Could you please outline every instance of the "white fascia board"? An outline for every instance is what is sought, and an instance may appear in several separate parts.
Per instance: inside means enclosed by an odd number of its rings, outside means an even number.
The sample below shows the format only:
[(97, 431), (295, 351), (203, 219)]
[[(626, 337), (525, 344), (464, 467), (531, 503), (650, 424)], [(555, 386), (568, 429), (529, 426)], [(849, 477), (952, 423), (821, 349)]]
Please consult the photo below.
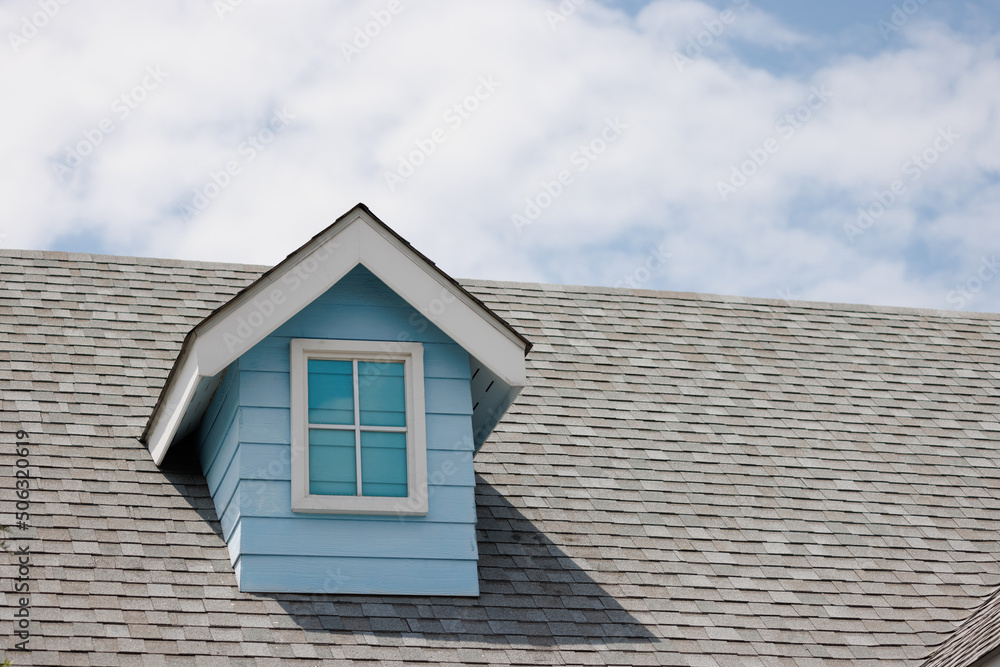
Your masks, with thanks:
[(359, 262), (359, 228), (366, 227), (359, 217), (334, 233), (317, 238), (306, 247), (300, 257), (275, 271), (249, 290), (228, 303), (221, 310), (197, 327), (188, 343), (188, 350), (164, 395), (146, 442), (156, 465), (161, 463), (190, 404), (201, 378), (214, 376), (326, 291)]
[(361, 263), (423, 315), (484, 364), (509, 386), (522, 387), (526, 385), (525, 354), (524, 344), (452, 284), (443, 279), (416, 254), (397, 240), (374, 226), (365, 225), (361, 230)]
[(199, 361), (204, 375), (211, 376), (219, 372), (332, 287), (359, 262), (359, 231), (365, 227), (359, 216), (333, 235), (316, 239), (302, 256), (275, 271), (250, 290), (228, 303), (224, 310), (196, 330)]
[(159, 407), (148, 437), (148, 448), (157, 466), (162, 462), (195, 392), (202, 376), (199, 371), (195, 345), (191, 345), (187, 353), (173, 376), (164, 398)]
[(411, 305), (496, 374), (506, 385), (519, 388), (527, 385), (523, 342), (459, 289), (444, 279), (415, 252), (385, 230), (364, 211), (358, 210), (353, 218), (312, 240), (250, 289), (238, 296), (196, 327), (188, 343), (187, 352), (164, 395), (147, 438), (147, 444), (157, 466), (161, 463), (191, 402), (200, 379), (216, 375), (329, 289), (360, 262)]

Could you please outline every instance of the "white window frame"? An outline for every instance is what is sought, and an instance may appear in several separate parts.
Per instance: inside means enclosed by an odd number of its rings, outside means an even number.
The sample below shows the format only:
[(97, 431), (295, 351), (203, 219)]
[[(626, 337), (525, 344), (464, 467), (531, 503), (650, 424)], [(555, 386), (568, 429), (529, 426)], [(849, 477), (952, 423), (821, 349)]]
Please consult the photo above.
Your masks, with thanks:
[[(412, 343), (319, 339), (292, 339), (290, 346), (291, 417), (291, 466), (292, 512), (308, 513), (406, 515), (426, 515), (428, 506), (423, 357), (423, 344)], [(317, 495), (309, 494), (308, 399), (308, 359), (353, 361), (404, 362), (404, 381), (406, 406), (407, 460), (407, 497), (386, 497)], [(355, 389), (355, 405), (357, 409), (359, 398)]]

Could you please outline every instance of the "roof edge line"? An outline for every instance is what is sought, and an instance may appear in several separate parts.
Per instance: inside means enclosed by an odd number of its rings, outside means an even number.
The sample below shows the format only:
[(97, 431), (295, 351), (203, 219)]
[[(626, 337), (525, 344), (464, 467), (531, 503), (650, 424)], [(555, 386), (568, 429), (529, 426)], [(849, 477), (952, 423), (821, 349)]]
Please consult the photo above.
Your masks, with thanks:
[[(426, 318), (471, 352), (475, 351), (482, 361), (509, 384), (523, 386), (527, 383), (523, 359), (531, 347), (530, 341), (374, 215), (362, 202), (358, 204), (208, 315), (187, 334), (140, 439), (149, 449), (158, 466), (176, 434), (184, 413), (189, 407), (198, 379), (215, 375), (294, 316), (359, 264), (363, 264)], [(446, 294), (451, 294), (463, 305), (443, 320), (434, 313), (438, 300), (442, 300), (442, 314), (447, 313)], [(216, 328), (225, 323), (232, 324), (224, 330)], [(316, 256), (326, 246), (324, 256)], [(487, 353), (479, 355), (485, 345)], [(398, 261), (399, 255), (409, 261)]]

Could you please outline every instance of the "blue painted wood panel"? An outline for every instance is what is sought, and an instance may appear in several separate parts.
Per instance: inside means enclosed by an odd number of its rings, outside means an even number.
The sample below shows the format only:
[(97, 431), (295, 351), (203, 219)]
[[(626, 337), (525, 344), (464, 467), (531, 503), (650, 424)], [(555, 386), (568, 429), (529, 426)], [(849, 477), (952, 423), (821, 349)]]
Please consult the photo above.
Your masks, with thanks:
[(442, 378), (451, 378), (463, 380), (470, 380), (470, 362), (468, 353), (455, 343), (445, 344), (423, 343), (424, 353), (425, 377)]
[[(267, 482), (259, 480), (240, 480), (234, 492), (227, 508), (220, 518), (224, 537), (230, 535), (235, 528), (241, 521), (249, 516), (275, 516), (280, 514), (284, 511), (290, 513), (290, 501), (276, 495), (273, 488), (274, 482)], [(296, 517), (300, 515), (291, 514)]]
[[(292, 513), (290, 501), (290, 482), (284, 480), (242, 479), (243, 491), (233, 495), (234, 499), (244, 499), (244, 506), (238, 511), (234, 511), (230, 520), (224, 523), (230, 530), (234, 527), (237, 516), (252, 517), (292, 518), (333, 523), (347, 521), (402, 522), (399, 516), (299, 514)], [(412, 523), (427, 523), (434, 522), (475, 524), (476, 518), (474, 499), (474, 486), (436, 486), (429, 489), (429, 510), (427, 515), (406, 517), (404, 521)]]
[(470, 384), (468, 381), (453, 379), (425, 378), (425, 406), (427, 414), (453, 414), (472, 415), (472, 409)]
[(239, 414), (239, 424), (242, 442), (252, 442), (290, 444), (290, 408), (271, 408), (241, 407)]
[[(424, 352), (425, 377), (465, 379), (470, 379), (469, 356), (460, 346), (453, 343), (432, 343), (416, 340), (423, 343)], [(241, 357), (238, 362), (240, 370), (288, 373), (290, 361), (288, 343), (290, 337), (272, 336), (263, 340)], [(387, 351), (393, 351), (393, 341), (386, 341)]]
[[(313, 309), (308, 318), (299, 318), (300, 313), (273, 332), (276, 337), (299, 338), (317, 337), (360, 340), (403, 341), (410, 340), (443, 343), (449, 342), (447, 336), (435, 327), (429, 327), (422, 333), (409, 322), (410, 310), (375, 306), (355, 306), (348, 310), (329, 306), (316, 308), (318, 301), (308, 308)], [(319, 336), (315, 335), (319, 330), (324, 332)]]
[(227, 433), (231, 427), (239, 405), (239, 393), (237, 364), (233, 363), (227, 370), (221, 384), (209, 405), (202, 423), (199, 429), (199, 459), (204, 471), (211, 468)]
[(205, 475), (209, 488), (210, 493), (215, 494), (231, 466), (232, 461), (236, 455), (239, 445), (239, 435), (238, 410), (231, 419), (229, 427), (217, 448), (217, 455), (207, 469)]
[[(264, 592), (323, 592), (329, 578), (341, 580), (339, 592), (368, 594), (477, 595), (472, 419), (469, 355), (365, 269), (360, 267), (240, 358), (227, 372), (199, 430), (200, 456), (242, 590)], [(424, 353), (429, 512), (424, 516), (363, 516), (291, 513), (290, 470), (290, 406), (289, 345), (292, 337), (383, 340), (388, 352), (396, 342), (422, 342)], [(392, 406), (372, 403), (379, 412), (391, 412)]]
[(475, 560), (477, 556), (475, 527), (469, 524), (435, 523), (344, 521), (337, 522), (293, 521), (277, 518), (242, 517), (241, 522), (242, 537), (241, 554), (265, 555), (371, 557), (377, 553), (377, 558)]
[(241, 356), (237, 362), (240, 370), (254, 371), (289, 372), (288, 340), (283, 338), (267, 337)]
[(215, 491), (211, 492), (220, 520), (228, 510), (241, 479), (240, 478), (242, 452), (238, 450), (227, 467), (218, 484)]
[(233, 552), (234, 546), (229, 540), (241, 520), (241, 503), (238, 491), (240, 484), (238, 483), (236, 489), (227, 507), (219, 516), (223, 536), (227, 541), (232, 559), (234, 556)]
[[(245, 443), (240, 446), (242, 467), (240, 479), (291, 480), (289, 447), (280, 445), (266, 445), (258, 443)], [(428, 482), (430, 486), (474, 486), (474, 472), (472, 466), (472, 451), (446, 450), (428, 450), (427, 455)]]
[[(197, 430), (197, 436), (200, 442), (208, 440), (210, 431), (215, 425), (224, 402), (232, 384), (237, 378), (238, 361), (232, 363), (224, 370), (222, 379), (207, 409)], [(210, 449), (203, 448), (199, 453), (206, 455), (211, 454)], [(206, 460), (202, 461), (203, 465), (207, 464)]]
[(290, 385), (288, 380), (289, 376), (287, 370), (282, 372), (272, 372), (249, 370), (245, 370), (241, 367), (239, 373), (240, 392), (239, 390), (240, 405), (244, 407), (285, 408), (290, 404)]
[(473, 452), (474, 447), (471, 432), (472, 426), (471, 417), (464, 415), (427, 414), (426, 418), (427, 446), (428, 450), (444, 450)]
[[(238, 363), (231, 364), (210, 403), (198, 432), (199, 444), (198, 454), (220, 522), (231, 503), (232, 495), (239, 482), (239, 465), (232, 464), (238, 454), (239, 434), (238, 416), (239, 412), (239, 384)], [(238, 553), (231, 544), (230, 553), (234, 560)], [(229, 485), (222, 486), (229, 472)]]
[[(477, 570), (475, 560), (402, 559), (269, 556), (245, 555), (240, 558), (240, 590), (271, 593), (308, 591), (317, 593), (340, 594), (459, 596), (475, 596), (479, 594)], [(414, 582), (419, 582), (419, 587), (414, 587)]]

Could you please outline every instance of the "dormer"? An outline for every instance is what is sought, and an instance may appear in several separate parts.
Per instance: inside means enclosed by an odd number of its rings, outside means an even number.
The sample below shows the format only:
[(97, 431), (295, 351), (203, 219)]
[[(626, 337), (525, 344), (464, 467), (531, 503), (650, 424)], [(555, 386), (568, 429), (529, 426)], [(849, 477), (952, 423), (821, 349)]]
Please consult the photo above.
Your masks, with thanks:
[(358, 205), (196, 326), (185, 339), (142, 437), (157, 465), (171, 447), (183, 442), (195, 448), (208, 484), (241, 590), (259, 592), (430, 595), (478, 595), (474, 454), (525, 384), (525, 356), (531, 345), (509, 325), (374, 216), (364, 205)]

